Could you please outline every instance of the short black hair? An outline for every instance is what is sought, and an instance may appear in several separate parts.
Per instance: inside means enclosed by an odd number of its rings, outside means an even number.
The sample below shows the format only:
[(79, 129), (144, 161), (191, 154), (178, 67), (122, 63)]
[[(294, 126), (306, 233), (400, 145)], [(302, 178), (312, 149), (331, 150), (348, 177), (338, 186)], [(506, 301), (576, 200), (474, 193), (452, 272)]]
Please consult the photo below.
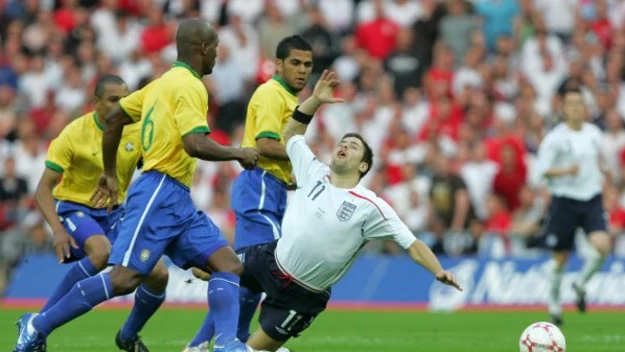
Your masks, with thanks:
[(561, 97), (564, 98), (566, 95), (571, 94), (578, 94), (583, 95), (583, 93), (581, 89), (578, 85), (575, 84), (564, 88), (561, 93)]
[(366, 171), (360, 174), (360, 180), (372, 169), (373, 165), (373, 151), (369, 145), (360, 134), (356, 133), (346, 133), (341, 139), (341, 141), (347, 138), (351, 137), (359, 139), (363, 145), (364, 149), (363, 158), (362, 156), (361, 162), (367, 163), (368, 167)]
[(104, 93), (104, 89), (105, 85), (109, 84), (126, 85), (126, 82), (120, 77), (116, 75), (111, 74), (107, 74), (101, 77), (100, 77), (96, 84), (94, 93), (97, 97), (101, 98)]
[(210, 45), (219, 38), (214, 28), (205, 20), (197, 18), (190, 18), (181, 21), (176, 32), (176, 47), (179, 61), (186, 61), (192, 58), (195, 54), (195, 48), (205, 40)]
[(277, 47), (276, 52), (276, 58), (280, 60), (286, 59), (292, 49), (306, 51), (312, 51), (312, 47), (309, 42), (305, 40), (302, 36), (298, 35), (294, 35), (285, 38), (281, 40)]

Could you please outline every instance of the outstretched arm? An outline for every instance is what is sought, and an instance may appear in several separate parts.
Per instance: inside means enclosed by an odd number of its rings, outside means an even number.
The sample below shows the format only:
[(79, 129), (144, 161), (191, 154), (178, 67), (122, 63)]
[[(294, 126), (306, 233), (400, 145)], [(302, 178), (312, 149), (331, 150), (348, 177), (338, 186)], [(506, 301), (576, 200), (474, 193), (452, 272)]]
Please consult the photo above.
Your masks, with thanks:
[(281, 161), (289, 161), (285, 146), (281, 144), (279, 140), (271, 138), (260, 138), (256, 140), (256, 145), (260, 155), (274, 160)]
[(236, 160), (243, 164), (246, 167), (253, 167), (257, 159), (258, 155), (254, 149), (250, 148), (238, 148), (223, 146), (208, 138), (202, 133), (192, 133), (183, 137), (183, 145), (185, 150), (190, 156), (209, 161), (223, 161)]
[(376, 206), (376, 210), (372, 212), (365, 224), (363, 235), (367, 238), (377, 238), (392, 237), (398, 245), (405, 249), (414, 262), (418, 264), (434, 274), (437, 280), (443, 283), (454, 287), (459, 290), (463, 290), (462, 289), (451, 272), (444, 270), (437, 258), (428, 246), (424, 244), (421, 240), (417, 239), (404, 223), (399, 218), (395, 211), (386, 202), (378, 198), (372, 201)]
[(333, 97), (334, 88), (340, 83), (335, 73), (325, 70), (322, 74), (314, 89), (313, 94), (307, 99), (297, 108), (292, 117), (287, 124), (283, 133), (285, 144), (295, 135), (301, 135), (305, 134), (307, 127), (317, 110), (322, 104), (329, 103), (336, 103), (343, 102), (343, 99)]
[(413, 243), (407, 250), (407, 252), (412, 259), (418, 264), (425, 268), (429, 271), (434, 274), (437, 280), (445, 284), (452, 286), (461, 291), (462, 289), (451, 272), (445, 271), (435, 255), (428, 246), (423, 243), (422, 241), (417, 239)]

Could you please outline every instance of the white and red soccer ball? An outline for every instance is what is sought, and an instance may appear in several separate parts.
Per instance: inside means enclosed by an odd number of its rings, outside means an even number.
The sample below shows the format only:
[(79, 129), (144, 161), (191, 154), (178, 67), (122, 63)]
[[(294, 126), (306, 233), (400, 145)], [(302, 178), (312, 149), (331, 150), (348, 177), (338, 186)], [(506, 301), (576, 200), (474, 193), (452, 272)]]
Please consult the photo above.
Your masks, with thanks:
[(565, 338), (560, 329), (551, 323), (543, 322), (539, 322), (531, 325), (525, 329), (520, 337), (519, 345), (520, 347), (520, 352), (566, 352), (566, 343)]

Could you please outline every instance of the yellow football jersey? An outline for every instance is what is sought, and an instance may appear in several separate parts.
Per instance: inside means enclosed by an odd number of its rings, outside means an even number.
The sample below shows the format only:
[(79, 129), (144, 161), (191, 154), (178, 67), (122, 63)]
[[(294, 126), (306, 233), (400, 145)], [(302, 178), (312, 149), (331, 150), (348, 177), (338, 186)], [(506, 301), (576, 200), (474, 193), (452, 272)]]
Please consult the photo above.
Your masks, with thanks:
[[(254, 93), (249, 102), (247, 112), (244, 137), (242, 143), (242, 147), (256, 147), (256, 140), (260, 138), (272, 138), (277, 140), (284, 145), (284, 141), (282, 137), (282, 133), (286, 125), (298, 104), (298, 99), (296, 93), (285, 84), (278, 76), (274, 76), (272, 79), (259, 86)], [(277, 161), (261, 156), (258, 161), (257, 165), (286, 183), (290, 183), (292, 168), (290, 161)]]
[[(58, 137), (51, 142), (45, 163), (48, 168), (63, 174), (61, 181), (53, 190), (53, 195), (57, 200), (70, 201), (92, 207), (90, 198), (97, 186), (98, 179), (103, 172), (102, 147), (102, 138), (104, 127), (98, 120), (95, 112), (91, 112), (75, 120), (65, 127)], [(141, 157), (140, 138), (140, 124), (135, 124), (125, 125), (117, 156), (117, 173), (119, 192), (119, 201), (123, 203), (134, 172)]]
[(120, 100), (120, 106), (127, 116), (134, 121), (141, 121), (141, 146), (144, 162), (143, 171), (155, 170), (168, 175), (185, 185), (190, 187), (195, 170), (197, 160), (186, 153), (183, 144), (183, 136), (192, 133), (210, 133), (207, 122), (208, 100), (208, 93), (200, 77), (191, 67), (184, 63), (176, 62), (172, 68), (142, 89)]

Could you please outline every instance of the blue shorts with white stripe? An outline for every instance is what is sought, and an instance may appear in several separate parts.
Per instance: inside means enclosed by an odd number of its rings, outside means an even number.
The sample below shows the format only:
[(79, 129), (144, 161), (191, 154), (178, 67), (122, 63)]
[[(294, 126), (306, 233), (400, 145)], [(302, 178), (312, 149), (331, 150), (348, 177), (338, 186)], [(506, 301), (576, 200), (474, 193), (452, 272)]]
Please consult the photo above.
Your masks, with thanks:
[(233, 185), (231, 197), (231, 205), (236, 215), (235, 236), (235, 250), (253, 245), (269, 243), (281, 237), (281, 224), (286, 207), (287, 199), (287, 193), (286, 184), (261, 168), (257, 167), (251, 170), (245, 170), (240, 173)]
[(106, 209), (96, 209), (80, 204), (68, 201), (55, 200), (57, 214), (67, 233), (74, 238), (79, 248), (70, 247), (71, 257), (63, 262), (66, 263), (81, 259), (85, 257), (84, 246), (88, 238), (95, 235), (103, 235), (107, 237), (112, 244), (115, 240), (117, 233), (115, 224), (124, 212), (121, 206), (117, 207), (109, 214)]
[(160, 172), (149, 171), (142, 174), (130, 187), (126, 204), (126, 212), (118, 224), (119, 232), (117, 239), (113, 245), (109, 260), (110, 264), (127, 267), (145, 275), (150, 273), (161, 256), (165, 253), (178, 266), (184, 269), (194, 266), (205, 268), (208, 258), (221, 248), (228, 245), (217, 226), (202, 212), (196, 209), (190, 195), (189, 188), (172, 178)]

